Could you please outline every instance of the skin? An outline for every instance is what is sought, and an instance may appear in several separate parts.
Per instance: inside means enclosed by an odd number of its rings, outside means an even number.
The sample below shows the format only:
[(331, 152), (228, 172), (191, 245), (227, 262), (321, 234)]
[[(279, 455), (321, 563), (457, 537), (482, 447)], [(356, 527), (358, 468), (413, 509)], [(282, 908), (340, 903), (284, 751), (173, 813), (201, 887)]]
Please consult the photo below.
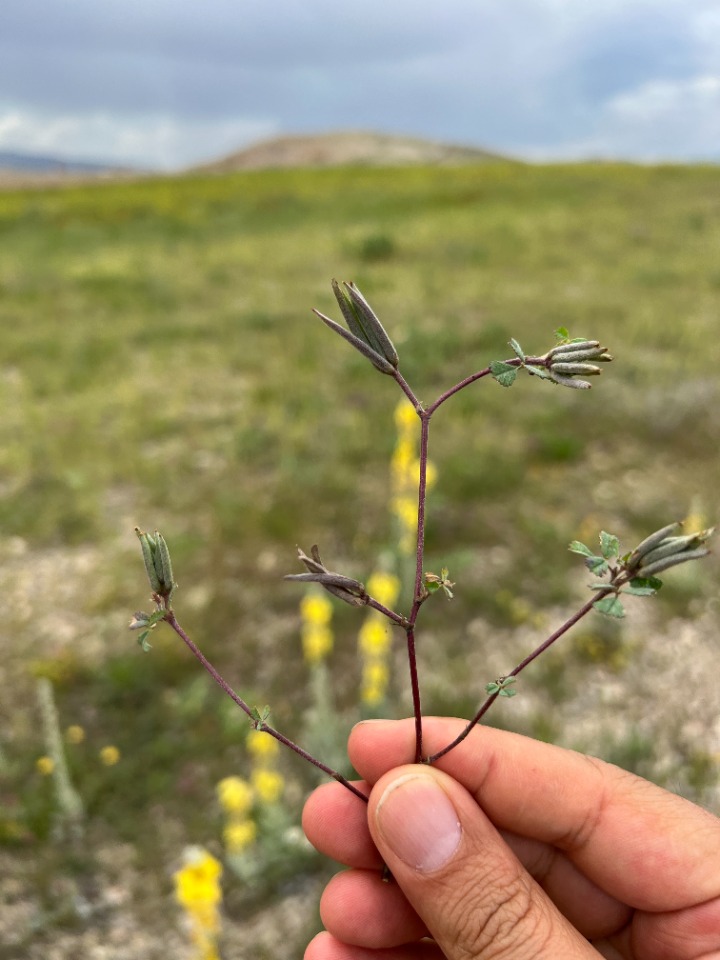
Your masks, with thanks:
[[(720, 960), (720, 820), (704, 809), (600, 760), (493, 728), (477, 727), (466, 740), (432, 767), (414, 764), (414, 721), (370, 721), (356, 726), (349, 739), (349, 757), (363, 780), (356, 784), (370, 797), (367, 807), (336, 782), (319, 787), (308, 799), (302, 820), (306, 834), (318, 850), (350, 868), (331, 879), (321, 899), (321, 916), (326, 929), (309, 944), (304, 960), (487, 960), (491, 958), (558, 960), (605, 957), (611, 960)], [(465, 721), (442, 718), (424, 719), (425, 752), (436, 752), (457, 735)], [(390, 883), (380, 879), (383, 861), (393, 873)]]

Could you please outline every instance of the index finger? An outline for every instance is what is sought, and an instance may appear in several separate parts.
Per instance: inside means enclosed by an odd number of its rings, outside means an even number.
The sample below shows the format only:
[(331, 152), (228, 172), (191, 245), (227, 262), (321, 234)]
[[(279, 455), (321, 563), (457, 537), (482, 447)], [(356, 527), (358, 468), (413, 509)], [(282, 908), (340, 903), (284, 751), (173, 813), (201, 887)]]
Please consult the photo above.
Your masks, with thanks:
[[(580, 870), (606, 892), (637, 909), (653, 911), (681, 909), (720, 896), (720, 820), (703, 809), (611, 764), (576, 752), (489, 727), (476, 726), (461, 744), (437, 761), (437, 767), (465, 786), (497, 827), (546, 843), (561, 850)], [(349, 756), (357, 772), (371, 784), (388, 770), (414, 760), (414, 720), (399, 721), (374, 721), (357, 724), (350, 735)], [(443, 718), (423, 718), (424, 754), (436, 753), (455, 738), (465, 726), (465, 721)]]

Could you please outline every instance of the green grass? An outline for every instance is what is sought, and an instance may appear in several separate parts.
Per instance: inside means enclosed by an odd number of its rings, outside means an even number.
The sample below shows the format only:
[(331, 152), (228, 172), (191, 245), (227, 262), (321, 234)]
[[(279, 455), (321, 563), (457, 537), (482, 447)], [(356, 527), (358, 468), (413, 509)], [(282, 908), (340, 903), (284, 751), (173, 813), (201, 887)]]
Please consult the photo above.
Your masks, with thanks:
[[(399, 349), (403, 374), (426, 402), (469, 373), (507, 355), (511, 335), (531, 354), (551, 348), (556, 326), (605, 342), (617, 359), (587, 395), (520, 378), (510, 392), (486, 380), (450, 402), (434, 419), (431, 452), (439, 477), (429, 501), (428, 568), (439, 568), (446, 559), (458, 584), (456, 602), (428, 612), (427, 625), (447, 635), (446, 657), (464, 657), (463, 624), (480, 614), (499, 627), (507, 624), (507, 590), (539, 609), (569, 600), (584, 581), (565, 545), (585, 528), (618, 531), (626, 544), (699, 505), (709, 519), (718, 515), (720, 312), (720, 170), (711, 167), (525, 166), (499, 163), (459, 169), (280, 171), (0, 193), (0, 531), (5, 542), (22, 543), (28, 563), (88, 550), (93, 564), (60, 595), (31, 590), (24, 606), (8, 614), (10, 688), (0, 710), (16, 772), (32, 778), (33, 757), (43, 750), (33, 726), (27, 660), (41, 658), (45, 672), (72, 648), (72, 669), (62, 670), (57, 692), (64, 722), (87, 725), (97, 746), (114, 741), (123, 753), (125, 767), (83, 773), (90, 811), (117, 837), (135, 841), (150, 863), (173, 859), (142, 812), (163, 803), (187, 840), (202, 840), (214, 781), (244, 765), (240, 732), (227, 724), (214, 690), (202, 694), (202, 710), (190, 715), (182, 707), (197, 679), (196, 667), (168, 635), (142, 656), (124, 624), (147, 595), (132, 526), (161, 527), (174, 553), (180, 618), (243, 693), (273, 705), (277, 726), (296, 724), (305, 703), (305, 678), (294, 617), (299, 592), (279, 579), (296, 568), (295, 545), (319, 543), (329, 564), (365, 577), (388, 540), (387, 482), (397, 388), (312, 317), (312, 306), (336, 316), (329, 278), (354, 279), (375, 307)], [(657, 602), (667, 615), (685, 614), (691, 601), (711, 596), (713, 568), (709, 564)], [(351, 651), (338, 656), (335, 683), (345, 706), (355, 702), (352, 649), (357, 618), (339, 610), (338, 633)], [(42, 845), (48, 833), (47, 804), (26, 797), (28, 842)], [(58, 640), (37, 618), (53, 616), (53, 603), (66, 630)], [(488, 568), (484, 558), (501, 548), (513, 561)], [(304, 777), (301, 765), (286, 761), (293, 776)], [(693, 766), (694, 781), (704, 776), (704, 761)], [(459, 704), (473, 701), (467, 690), (458, 690)]]

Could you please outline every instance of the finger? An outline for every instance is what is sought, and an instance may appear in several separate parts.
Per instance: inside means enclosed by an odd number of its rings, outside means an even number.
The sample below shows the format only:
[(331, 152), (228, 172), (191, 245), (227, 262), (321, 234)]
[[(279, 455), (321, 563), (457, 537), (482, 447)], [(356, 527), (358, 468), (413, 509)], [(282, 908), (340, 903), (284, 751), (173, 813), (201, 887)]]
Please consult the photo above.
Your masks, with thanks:
[[(560, 848), (599, 887), (635, 908), (653, 911), (681, 909), (720, 895), (720, 820), (702, 809), (610, 764), (515, 734), (486, 727), (475, 727), (463, 742), (435, 764), (468, 789), (496, 826)], [(414, 752), (413, 720), (361, 723), (351, 733), (349, 751), (354, 766), (371, 784), (386, 771), (412, 759)], [(429, 717), (423, 722), (426, 755), (439, 751), (463, 729), (464, 721)]]
[[(643, 913), (634, 918), (631, 937), (632, 956), (642, 960), (720, 960), (720, 896), (713, 899), (686, 909), (659, 916)], [(720, 869), (716, 862), (716, 869)]]
[(329, 933), (322, 932), (313, 939), (306, 950), (303, 960), (444, 960), (444, 956), (437, 945), (431, 942), (425, 942), (393, 948), (376, 950), (345, 944), (338, 940)]
[[(557, 848), (503, 830), (503, 837), (525, 868), (541, 886), (568, 920), (588, 939), (603, 937), (623, 927), (629, 921), (629, 908), (604, 892), (585, 876)], [(366, 808), (340, 784), (330, 782), (315, 790), (307, 800), (303, 814), (303, 825), (309, 839), (320, 852), (347, 866), (366, 870), (382, 868), (382, 861), (370, 834)]]
[[(318, 787), (307, 799), (302, 813), (302, 823), (305, 834), (318, 851), (342, 864), (356, 868), (381, 870), (382, 860), (370, 835), (367, 819), (367, 806), (339, 783), (333, 782)], [(363, 782), (354, 782), (359, 788), (369, 790)]]
[(394, 882), (384, 882), (378, 871), (352, 870), (338, 874), (331, 879), (323, 893), (320, 904), (321, 919), (327, 931), (344, 943), (373, 949), (393, 947), (417, 941), (428, 935), (427, 929), (410, 904), (399, 886)]
[(391, 771), (378, 782), (371, 793), (368, 815), (372, 837), (398, 883), (448, 960), (533, 956), (534, 960), (581, 960), (598, 956), (584, 937), (568, 923), (523, 868), (473, 798), (460, 784), (437, 769), (414, 765)]
[(503, 830), (500, 834), (523, 866), (550, 898), (566, 919), (585, 937), (590, 940), (605, 937), (626, 926), (630, 921), (633, 910), (605, 892), (580, 871), (565, 855), (550, 845), (515, 835)]

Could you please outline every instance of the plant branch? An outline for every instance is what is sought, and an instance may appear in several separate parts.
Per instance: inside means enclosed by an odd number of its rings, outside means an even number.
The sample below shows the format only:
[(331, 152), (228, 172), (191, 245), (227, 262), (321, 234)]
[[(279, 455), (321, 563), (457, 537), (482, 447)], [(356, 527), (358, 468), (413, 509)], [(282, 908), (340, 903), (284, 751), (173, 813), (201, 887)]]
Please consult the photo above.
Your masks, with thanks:
[[(592, 610), (593, 606), (597, 600), (617, 590), (617, 584), (608, 584), (607, 588), (596, 592), (594, 596), (589, 600), (557, 630), (514, 668), (507, 676), (516, 677), (531, 663), (544, 652), (557, 640), (588, 613)], [(499, 690), (487, 697), (475, 715), (455, 740), (436, 753), (426, 758), (424, 762), (431, 764), (447, 754), (464, 740), (487, 712), (499, 695)]]
[(265, 722), (259, 725), (252, 709), (229, 685), (191, 639), (188, 636), (178, 622), (172, 609), (168, 608), (165, 615), (164, 620), (184, 642), (191, 652), (229, 698), (246, 713), (257, 729), (261, 729), (292, 750), (299, 756), (316, 767), (341, 784), (367, 804), (367, 797), (343, 776), (314, 757), (297, 744), (287, 738)]
[(394, 378), (404, 393), (415, 409), (419, 416), (422, 414), (423, 408), (421, 403), (414, 393), (411, 388), (398, 369), (395, 369), (393, 375)]
[(372, 608), (392, 621), (393, 623), (406, 629), (409, 623), (407, 618), (391, 610), (372, 597), (368, 595), (365, 601), (366, 605)]
[[(432, 404), (426, 410), (427, 415), (430, 416), (447, 400), (452, 396), (471, 384), (491, 374), (491, 369), (489, 366), (467, 377), (446, 391)], [(541, 357), (527, 357), (525, 363), (537, 366), (545, 366), (545, 358)], [(503, 361), (504, 364), (518, 367), (523, 366), (524, 362), (517, 357)]]

